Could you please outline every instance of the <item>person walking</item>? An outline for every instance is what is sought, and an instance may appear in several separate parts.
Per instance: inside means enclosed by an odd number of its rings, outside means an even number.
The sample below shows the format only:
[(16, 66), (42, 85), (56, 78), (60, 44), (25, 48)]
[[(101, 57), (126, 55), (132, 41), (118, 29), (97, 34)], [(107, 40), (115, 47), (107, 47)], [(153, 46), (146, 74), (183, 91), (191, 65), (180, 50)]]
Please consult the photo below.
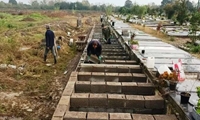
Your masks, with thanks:
[(46, 31), (45, 36), (46, 44), (44, 56), (44, 62), (46, 62), (48, 52), (49, 52), (50, 49), (54, 57), (54, 64), (58, 63), (57, 62), (56, 58), (55, 45), (54, 47), (55, 43), (55, 40), (54, 42), (55, 36), (55, 35), (53, 31), (51, 29), (50, 31), (50, 26), (48, 25), (46, 25)]
[(87, 50), (87, 55), (88, 59), (87, 57), (88, 61), (89, 61), (91, 55), (95, 55), (99, 60), (100, 61), (101, 61), (101, 57), (102, 49), (101, 43), (97, 40), (91, 40), (88, 45)]

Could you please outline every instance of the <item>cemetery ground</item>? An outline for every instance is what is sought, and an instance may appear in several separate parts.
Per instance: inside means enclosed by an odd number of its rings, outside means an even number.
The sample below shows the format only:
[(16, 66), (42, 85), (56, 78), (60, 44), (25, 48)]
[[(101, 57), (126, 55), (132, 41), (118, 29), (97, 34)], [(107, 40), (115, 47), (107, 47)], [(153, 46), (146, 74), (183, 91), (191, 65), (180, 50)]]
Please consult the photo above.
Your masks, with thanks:
[[(150, 27), (146, 27), (136, 24), (129, 24), (133, 27), (146, 33), (158, 38), (162, 40), (162, 41), (175, 46), (176, 47), (190, 45), (187, 43), (191, 43), (192, 40), (188, 37), (177, 37), (169, 36), (165, 34), (160, 31), (159, 33), (155, 30)], [(197, 47), (193, 46), (190, 46), (191, 50), (192, 51), (188, 51), (190, 54), (198, 58), (200, 58), (199, 49), (197, 45)]]
[[(68, 44), (70, 38), (76, 40), (79, 34), (87, 34), (93, 23), (98, 20), (100, 13), (91, 12), (87, 11), (85, 12), (81, 12), (83, 25), (80, 29), (76, 27), (77, 17), (80, 16), (79, 11), (2, 11), (0, 14), (0, 33), (1, 37), (0, 48), (0, 119), (8, 117), (20, 118), (28, 120), (37, 119), (48, 120), (51, 118), (59, 99), (68, 79), (70, 72), (74, 70), (80, 58), (80, 53), (76, 51), (75, 46), (69, 47)], [(41, 44), (41, 40), (44, 39), (44, 35), (46, 31), (45, 26), (46, 24), (50, 24), (51, 28), (55, 33), (56, 37), (63, 36), (63, 40), (60, 53), (56, 65), (48, 66), (43, 62), (44, 47)], [(49, 51), (47, 58), (47, 63), (53, 63), (53, 56)], [(71, 32), (71, 36), (67, 36), (67, 32)], [(90, 22), (85, 23), (89, 20)]]

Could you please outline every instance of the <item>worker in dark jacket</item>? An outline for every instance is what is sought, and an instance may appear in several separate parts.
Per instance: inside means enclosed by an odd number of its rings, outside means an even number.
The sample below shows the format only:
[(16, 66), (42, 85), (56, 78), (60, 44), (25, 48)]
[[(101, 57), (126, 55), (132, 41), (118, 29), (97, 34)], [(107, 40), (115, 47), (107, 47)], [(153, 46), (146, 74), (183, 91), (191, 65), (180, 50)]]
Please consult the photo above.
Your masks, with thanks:
[(101, 43), (97, 40), (91, 40), (88, 45), (87, 50), (87, 55), (89, 60), (91, 54), (94, 55), (96, 55), (101, 62), (101, 56), (102, 48)]
[(56, 64), (57, 63), (55, 50), (54, 45), (55, 40), (54, 42), (55, 37), (54, 33), (51, 29), (50, 31), (50, 27), (48, 24), (46, 27), (46, 31), (45, 36), (46, 44), (44, 56), (44, 62), (46, 62), (48, 52), (49, 52), (50, 49), (54, 57), (54, 64)]

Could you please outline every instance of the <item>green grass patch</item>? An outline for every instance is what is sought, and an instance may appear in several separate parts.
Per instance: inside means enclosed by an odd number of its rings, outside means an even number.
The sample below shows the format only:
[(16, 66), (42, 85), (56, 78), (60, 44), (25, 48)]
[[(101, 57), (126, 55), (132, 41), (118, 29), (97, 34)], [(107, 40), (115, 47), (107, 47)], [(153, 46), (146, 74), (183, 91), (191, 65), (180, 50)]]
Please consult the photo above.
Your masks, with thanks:
[(27, 16), (34, 19), (36, 20), (47, 19), (48, 19), (48, 17), (39, 13), (33, 13)]
[(27, 15), (12, 15), (8, 13), (0, 13), (0, 30), (4, 30), (4, 31), (8, 29), (12, 29), (15, 28), (19, 29), (29, 27), (33, 27), (35, 23), (41, 23), (47, 20), (51, 20), (50, 19), (48, 16), (40, 14), (41, 13), (34, 13)]
[(40, 40), (45, 37), (44, 34), (34, 34), (34, 36), (33, 37), (37, 39), (41, 39)]
[(197, 46), (192, 46), (190, 47), (190, 51), (193, 53), (199, 53), (200, 51), (200, 46), (199, 45)]

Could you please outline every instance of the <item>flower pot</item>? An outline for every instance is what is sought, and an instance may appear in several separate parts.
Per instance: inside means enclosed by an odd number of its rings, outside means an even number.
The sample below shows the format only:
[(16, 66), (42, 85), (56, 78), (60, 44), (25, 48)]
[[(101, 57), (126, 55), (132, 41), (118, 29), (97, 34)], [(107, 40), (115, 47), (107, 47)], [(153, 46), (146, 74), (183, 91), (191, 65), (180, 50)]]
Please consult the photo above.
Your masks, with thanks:
[(197, 107), (193, 107), (191, 114), (194, 120), (200, 120), (200, 114), (198, 114), (196, 108), (197, 110)]
[(131, 48), (134, 50), (138, 50), (138, 48), (139, 48), (137, 44), (133, 44), (135, 45), (131, 45)]
[(177, 82), (171, 82), (171, 80), (169, 86), (170, 90), (176, 90)]
[(181, 92), (180, 96), (181, 94), (181, 104), (187, 104), (189, 101), (190, 96), (192, 95), (186, 92)]

